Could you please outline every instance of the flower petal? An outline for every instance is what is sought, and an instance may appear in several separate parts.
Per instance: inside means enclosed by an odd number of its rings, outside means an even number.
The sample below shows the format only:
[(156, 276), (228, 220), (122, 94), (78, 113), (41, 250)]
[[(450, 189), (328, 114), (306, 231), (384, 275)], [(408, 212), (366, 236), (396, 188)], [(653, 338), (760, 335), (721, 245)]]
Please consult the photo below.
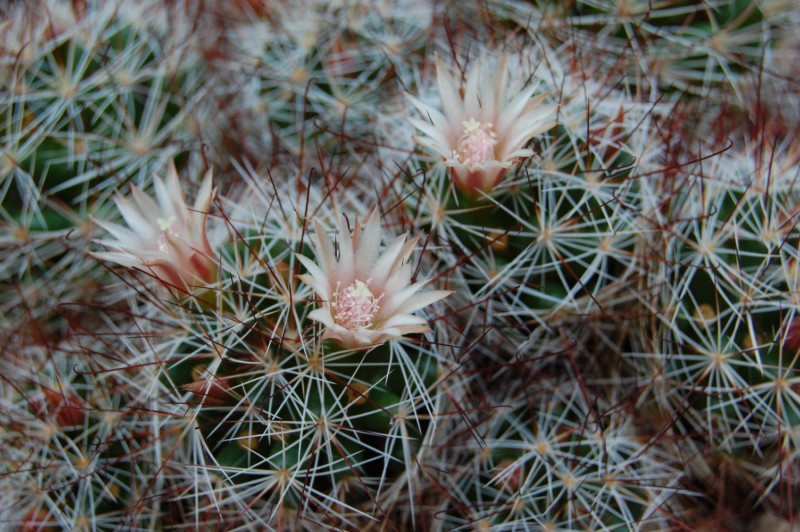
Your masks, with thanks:
[(88, 252), (89, 256), (100, 260), (114, 262), (125, 267), (130, 268), (142, 264), (141, 260), (133, 255), (123, 252), (114, 251), (110, 252), (92, 252)]
[(333, 328), (344, 329), (337, 325), (334, 321), (329, 308), (326, 306), (323, 307), (319, 307), (313, 310), (308, 314), (308, 318), (318, 322), (322, 324), (328, 328)]
[(423, 325), (427, 330), (427, 320), (418, 316), (410, 314), (396, 314), (383, 323), (381, 328), (385, 329), (397, 327), (404, 327), (414, 325)]
[(324, 275), (330, 277), (334, 274), (337, 268), (337, 264), (334, 245), (324, 228), (315, 220), (315, 233), (317, 237), (315, 248), (316, 258), (320, 268)]
[(438, 130), (442, 130), (447, 129), (450, 123), (443, 113), (436, 109), (428, 106), (417, 98), (407, 93), (405, 96), (411, 104), (415, 106), (420, 113), (430, 121), (430, 123), (424, 121), (423, 123)]
[(209, 168), (206, 173), (197, 194), (193, 207), (194, 211), (202, 214), (204, 222), (207, 216), (214, 198), (216, 196), (217, 188), (213, 187), (213, 169)]
[[(91, 221), (112, 235), (117, 241), (114, 245), (120, 245), (123, 243), (130, 245), (134, 244), (138, 239), (138, 235), (133, 231), (119, 224), (114, 223), (101, 220), (91, 217)], [(108, 245), (104, 241), (103, 245)]]
[[(143, 239), (150, 239), (157, 231), (155, 224), (156, 219), (158, 216), (158, 212), (148, 213), (143, 214), (141, 210), (129, 200), (120, 194), (115, 195), (115, 202), (120, 213), (125, 221), (134, 233)], [(138, 191), (137, 187), (132, 187), (133, 191)]]
[(401, 314), (409, 314), (447, 297), (454, 292), (447, 290), (431, 290), (415, 294), (409, 297), (395, 309), (395, 312)]
[(308, 275), (302, 275), (297, 277), (310, 287), (324, 300), (329, 300), (331, 296), (332, 291), (335, 287), (331, 285), (330, 277), (311, 260), (301, 255), (295, 255), (296, 257), (307, 270)]
[(452, 76), (446, 67), (444, 67), (437, 54), (435, 60), (437, 75), (437, 85), (442, 104), (443, 113), (449, 123), (460, 123), (467, 119), (465, 116), (463, 104)]
[(407, 235), (402, 235), (395, 240), (373, 266), (370, 275), (375, 283), (375, 287), (381, 291), (385, 291), (389, 279), (400, 263), (409, 256), (419, 238), (420, 237), (416, 237), (409, 242), (405, 242)]
[[(343, 219), (340, 218), (338, 230), (339, 234), (339, 253), (337, 273), (337, 280), (345, 284), (352, 282), (354, 275), (354, 258), (353, 240)], [(356, 219), (355, 223), (357, 226), (358, 222)]]
[(375, 207), (370, 213), (367, 218), (363, 229), (360, 233), (356, 248), (356, 254), (355, 263), (357, 272), (356, 277), (362, 277), (360, 269), (366, 271), (371, 268), (378, 254), (380, 243), (380, 236), (381, 224), (380, 217)]

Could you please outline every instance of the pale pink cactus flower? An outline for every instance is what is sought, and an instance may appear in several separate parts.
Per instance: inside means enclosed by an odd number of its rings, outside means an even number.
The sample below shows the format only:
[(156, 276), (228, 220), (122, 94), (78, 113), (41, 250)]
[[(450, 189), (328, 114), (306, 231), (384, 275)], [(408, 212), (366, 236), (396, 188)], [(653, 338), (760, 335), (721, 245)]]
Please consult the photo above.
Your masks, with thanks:
[(165, 285), (187, 291), (194, 287), (204, 287), (216, 280), (217, 268), (214, 252), (209, 242), (206, 226), (207, 216), (216, 191), (212, 186), (212, 170), (207, 171), (192, 207), (187, 206), (174, 164), (170, 162), (166, 182), (157, 176), (154, 180), (155, 200), (141, 191), (137, 186), (131, 186), (132, 201), (117, 192), (115, 202), (128, 227), (119, 224), (98, 220), (93, 220), (117, 240), (97, 240), (110, 251), (91, 253), (96, 258), (117, 263), (129, 268), (139, 268), (150, 273)]
[(316, 262), (301, 255), (297, 256), (308, 272), (298, 277), (317, 293), (320, 306), (309, 313), (309, 318), (324, 325), (323, 339), (332, 339), (347, 349), (362, 349), (375, 347), (389, 340), (409, 334), (429, 332), (428, 321), (412, 313), (449, 295), (450, 291), (441, 290), (419, 291), (426, 285), (427, 281), (410, 282), (412, 267), (408, 259), (420, 237), (418, 236), (407, 241), (407, 234), (396, 238), (379, 257), (381, 223), (377, 210), (373, 210), (362, 225), (356, 220), (352, 236), (342, 219), (338, 219), (338, 260), (332, 241), (320, 225), (315, 223), (317, 241), (315, 246)]
[(454, 183), (466, 196), (474, 198), (490, 192), (503, 178), (507, 170), (520, 161), (533, 155), (533, 150), (524, 147), (533, 137), (556, 126), (554, 119), (555, 105), (541, 105), (548, 94), (535, 95), (536, 83), (523, 88), (521, 83), (509, 81), (508, 58), (505, 54), (494, 68), (488, 67), (484, 56), (477, 60), (466, 74), (466, 81), (462, 91), (459, 84), (460, 77), (444, 67), (439, 57), (435, 58), (438, 90), (442, 104), (442, 111), (430, 107), (414, 96), (407, 95), (408, 99), (427, 120), (411, 118), (411, 123), (423, 134), (414, 137), (416, 142), (441, 157), (450, 169)]

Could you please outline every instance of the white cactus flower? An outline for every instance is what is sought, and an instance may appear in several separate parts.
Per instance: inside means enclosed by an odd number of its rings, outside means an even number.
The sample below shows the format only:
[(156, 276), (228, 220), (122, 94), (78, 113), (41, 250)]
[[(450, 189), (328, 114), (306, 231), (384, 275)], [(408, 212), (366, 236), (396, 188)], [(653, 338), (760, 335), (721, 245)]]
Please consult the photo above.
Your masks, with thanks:
[(306, 257), (298, 255), (298, 259), (305, 267), (308, 273), (298, 277), (317, 293), (321, 305), (309, 314), (310, 318), (324, 325), (323, 339), (333, 339), (346, 348), (357, 349), (371, 348), (403, 335), (430, 331), (427, 321), (412, 313), (449, 295), (451, 291), (439, 290), (419, 292), (428, 282), (422, 281), (410, 284), (411, 266), (408, 259), (420, 237), (406, 241), (407, 235), (400, 236), (379, 256), (381, 226), (378, 212), (373, 209), (362, 226), (357, 220), (351, 236), (343, 220), (338, 220), (339, 252), (337, 259), (333, 243), (319, 224), (315, 224), (317, 239), (315, 250), (317, 263)]
[(430, 107), (414, 96), (405, 95), (427, 120), (412, 118), (411, 123), (423, 134), (415, 137), (416, 142), (441, 157), (450, 169), (454, 183), (468, 197), (480, 197), (481, 193), (489, 193), (502, 179), (509, 168), (521, 160), (533, 155), (533, 151), (523, 147), (531, 138), (556, 126), (554, 119), (555, 105), (541, 106), (547, 94), (533, 95), (537, 88), (535, 84), (522, 88), (519, 83), (510, 83), (508, 72), (508, 56), (503, 56), (496, 68), (489, 70), (484, 57), (476, 61), (467, 74), (463, 92), (459, 90), (458, 76), (445, 69), (437, 55), (436, 64), (438, 89), (442, 104), (442, 111)]
[(212, 170), (206, 173), (193, 207), (187, 206), (174, 164), (170, 162), (167, 180), (156, 177), (154, 181), (156, 200), (146, 195), (136, 186), (132, 187), (133, 202), (118, 192), (115, 198), (115, 202), (128, 227), (105, 221), (93, 220), (117, 240), (102, 240), (96, 241), (112, 251), (91, 253), (95, 258), (111, 261), (130, 268), (137, 267), (150, 272), (166, 285), (186, 290), (194, 286), (204, 286), (215, 281), (217, 274), (215, 255), (207, 237), (206, 220), (216, 189), (212, 187)]

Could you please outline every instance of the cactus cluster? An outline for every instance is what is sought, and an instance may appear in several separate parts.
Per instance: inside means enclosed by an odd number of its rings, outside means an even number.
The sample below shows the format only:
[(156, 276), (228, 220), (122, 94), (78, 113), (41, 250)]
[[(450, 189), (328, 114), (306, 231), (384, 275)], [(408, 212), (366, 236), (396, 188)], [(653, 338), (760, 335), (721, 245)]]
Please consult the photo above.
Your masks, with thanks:
[(0, 528), (15, 530), (529, 530), (792, 529), (800, 510), (800, 400), (797, 367), (800, 350), (800, 79), (791, 67), (800, 57), (795, 2), (644, 0), (337, 1), (127, 2), (36, 0), (0, 7), (0, 420)]

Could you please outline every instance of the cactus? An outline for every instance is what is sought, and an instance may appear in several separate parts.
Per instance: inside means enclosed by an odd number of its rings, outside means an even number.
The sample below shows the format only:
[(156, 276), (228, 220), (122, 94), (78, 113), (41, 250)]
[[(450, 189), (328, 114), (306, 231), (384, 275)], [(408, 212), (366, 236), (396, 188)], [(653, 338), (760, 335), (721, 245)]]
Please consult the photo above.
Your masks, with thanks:
[(1, 7), (0, 156), (0, 524), (18, 530), (212, 529), (271, 530), (413, 530), (710, 529), (792, 527), (797, 513), (800, 406), (795, 387), (800, 338), (798, 145), (797, 8), (792, 2), (589, 1), (378, 2), (227, 2), (224, 10), (208, 3), (35, 1)]
[(512, 530), (533, 527), (545, 530), (572, 529), (625, 529), (631, 527), (664, 527), (669, 521), (669, 502), (682, 477), (669, 454), (657, 446), (652, 446), (653, 439), (634, 430), (634, 423), (621, 405), (586, 404), (585, 390), (574, 388), (570, 382), (549, 381), (533, 389), (540, 402), (526, 404), (518, 391), (500, 402), (507, 407), (490, 412), (481, 426), (480, 438), (472, 438), (464, 450), (466, 456), (448, 476), (449, 488), (454, 500), (442, 510), (446, 527), (457, 529), (485, 529)]

